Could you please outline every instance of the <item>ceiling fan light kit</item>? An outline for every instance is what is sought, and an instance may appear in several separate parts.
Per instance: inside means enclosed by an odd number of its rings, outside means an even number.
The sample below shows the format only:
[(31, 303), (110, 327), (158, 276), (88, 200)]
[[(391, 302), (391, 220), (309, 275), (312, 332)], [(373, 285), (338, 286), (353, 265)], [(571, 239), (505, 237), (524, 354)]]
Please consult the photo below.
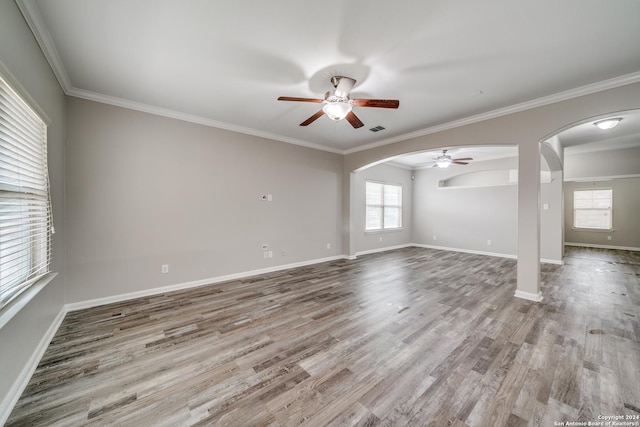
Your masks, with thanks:
[(452, 164), (467, 165), (469, 161), (474, 159), (472, 158), (460, 158), (452, 159), (450, 155), (446, 155), (448, 150), (444, 149), (442, 155), (438, 156), (439, 157), (434, 158), (435, 163), (432, 167), (444, 168), (448, 168)]
[(451, 162), (451, 160), (449, 159), (438, 159), (440, 160), (436, 160), (436, 166), (440, 168), (447, 168), (450, 166)]
[(282, 96), (277, 99), (281, 101), (307, 102), (318, 103), (324, 103), (322, 109), (301, 123), (300, 126), (307, 126), (323, 115), (327, 115), (331, 120), (338, 121), (345, 119), (356, 129), (364, 126), (363, 122), (352, 112), (354, 106), (361, 107), (389, 108), (396, 109), (399, 107), (399, 100), (371, 99), (350, 99), (349, 95), (356, 82), (354, 79), (343, 76), (334, 76), (329, 80), (335, 89), (326, 93), (324, 99), (311, 98), (291, 97)]
[(352, 105), (347, 101), (341, 101), (326, 101), (326, 103), (322, 109), (327, 116), (333, 120), (338, 121), (344, 119), (348, 113), (352, 111)]
[(622, 119), (623, 118), (609, 118), (611, 119), (607, 119), (595, 122), (594, 123), (598, 128), (604, 130), (611, 129), (615, 127), (619, 124)]

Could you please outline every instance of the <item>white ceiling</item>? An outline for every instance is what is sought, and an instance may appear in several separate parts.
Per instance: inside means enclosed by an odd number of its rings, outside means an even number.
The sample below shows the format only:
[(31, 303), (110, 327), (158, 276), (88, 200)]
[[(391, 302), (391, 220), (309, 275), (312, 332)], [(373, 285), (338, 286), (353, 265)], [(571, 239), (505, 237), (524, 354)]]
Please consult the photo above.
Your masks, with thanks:
[[(67, 94), (339, 153), (347, 153), (425, 133), (465, 121), (473, 121), (640, 80), (640, 0), (538, 0), (534, 1), (490, 0), (433, 1), (329, 0), (318, 2), (299, 0), (135, 0), (16, 0)], [(278, 96), (323, 97), (332, 75), (344, 75), (357, 79), (352, 98), (400, 99), (400, 109), (354, 108), (365, 126), (354, 130), (347, 121), (334, 122), (324, 116), (305, 128), (298, 124), (319, 110), (318, 104), (276, 101)], [(368, 129), (380, 125), (387, 129), (376, 134)]]

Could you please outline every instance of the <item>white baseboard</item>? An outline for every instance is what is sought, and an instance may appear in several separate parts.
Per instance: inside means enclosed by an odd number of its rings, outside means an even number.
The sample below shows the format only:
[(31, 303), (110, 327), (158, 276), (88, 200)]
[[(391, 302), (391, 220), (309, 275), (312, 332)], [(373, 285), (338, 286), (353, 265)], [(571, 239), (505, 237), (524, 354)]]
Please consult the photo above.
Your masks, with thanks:
[(43, 336), (29, 359), (25, 364), (20, 374), (4, 399), (0, 403), (0, 426), (4, 425), (19, 398), (28, 384), (47, 348), (68, 312), (136, 298), (207, 285), (283, 270), (342, 259), (350, 259), (346, 256), (340, 255), (331, 257), (261, 269), (207, 279), (149, 289), (140, 291), (66, 304), (62, 308)]
[(517, 255), (498, 253), (481, 251), (466, 249), (438, 246), (434, 245), (418, 244), (411, 245), (413, 246), (432, 249), (449, 251), (456, 252), (468, 253), (473, 254), (490, 256), (497, 257), (513, 259), (517, 259)]
[(411, 244), (402, 244), (404, 245), (399, 245), (380, 248), (356, 252), (356, 257), (361, 255), (365, 255), (369, 254), (382, 252), (410, 247), (413, 247), (417, 245)]
[[(434, 245), (416, 244), (412, 244), (411, 246), (427, 248), (441, 250), (474, 254), (505, 258), (512, 259), (517, 259), (517, 255), (489, 252), (449, 247), (436, 246)], [(540, 261), (542, 263), (554, 264), (559, 265), (564, 265), (564, 260), (558, 260), (541, 258)]]
[(547, 259), (541, 258), (540, 261), (542, 263), (560, 265), (565, 265), (564, 260), (559, 260)]
[[(299, 267), (342, 259), (355, 260), (355, 256), (340, 255), (331, 257), (278, 266), (264, 269), (255, 270), (184, 283), (160, 287), (134, 292), (72, 303), (65, 304), (60, 311), (40, 341), (36, 349), (23, 368), (21, 373), (4, 400), (0, 404), (0, 425), (4, 424), (36, 369), (50, 342), (60, 326), (66, 314), (72, 311), (89, 308), (111, 303), (125, 301), (131, 299), (218, 283)], [(516, 259), (515, 255), (470, 250), (419, 244), (407, 244), (358, 252), (356, 255), (361, 255), (411, 247), (418, 247), (491, 256)], [(514, 296), (537, 302), (542, 301), (542, 295), (529, 293), (517, 290)]]
[(134, 292), (87, 300), (73, 303), (69, 303), (65, 305), (67, 312), (90, 308), (112, 303), (120, 302), (132, 299), (160, 294), (219, 283), (283, 270), (311, 265), (326, 262), (334, 261), (340, 259), (349, 259), (347, 256), (339, 255), (325, 258), (283, 265), (279, 266), (233, 274), (166, 286), (152, 288)]
[(29, 382), (46, 350), (65, 317), (67, 313), (66, 306), (63, 306), (39, 342), (34, 352), (24, 366), (21, 372), (2, 402), (0, 402), (0, 426), (5, 424), (10, 414)]
[(594, 248), (609, 249), (623, 250), (634, 251), (640, 251), (640, 247), (633, 247), (619, 246), (607, 245), (589, 244), (569, 242), (567, 242), (563, 243), (567, 246), (582, 247)]
[(516, 290), (514, 297), (520, 298), (536, 302), (540, 302), (544, 299), (540, 291), (536, 294), (523, 291), (519, 290)]

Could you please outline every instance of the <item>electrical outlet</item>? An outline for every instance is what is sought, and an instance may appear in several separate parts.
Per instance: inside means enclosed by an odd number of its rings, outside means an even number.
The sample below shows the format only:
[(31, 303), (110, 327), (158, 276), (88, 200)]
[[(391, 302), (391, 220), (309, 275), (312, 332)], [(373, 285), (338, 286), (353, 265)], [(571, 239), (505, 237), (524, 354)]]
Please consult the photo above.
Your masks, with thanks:
[(263, 254), (264, 259), (268, 259), (269, 257), (269, 253), (268, 251), (264, 251)]
[(268, 258), (272, 258), (273, 257), (273, 253), (272, 251), (268, 251)]
[(281, 256), (286, 256), (286, 251), (287, 250), (283, 249), (281, 251)]
[(437, 240), (437, 236), (435, 235), (433, 235), (433, 239), (434, 241)]
[(607, 238), (607, 240), (611, 241), (612, 240), (612, 236), (610, 235), (608, 235)]
[(490, 246), (492, 245), (492, 241), (491, 240), (487, 240), (487, 245)]
[(327, 243), (326, 247), (328, 251), (330, 248), (331, 250), (331, 243)]
[(167, 274), (169, 271), (169, 265), (167, 264), (163, 264), (161, 267), (161, 273), (163, 274)]

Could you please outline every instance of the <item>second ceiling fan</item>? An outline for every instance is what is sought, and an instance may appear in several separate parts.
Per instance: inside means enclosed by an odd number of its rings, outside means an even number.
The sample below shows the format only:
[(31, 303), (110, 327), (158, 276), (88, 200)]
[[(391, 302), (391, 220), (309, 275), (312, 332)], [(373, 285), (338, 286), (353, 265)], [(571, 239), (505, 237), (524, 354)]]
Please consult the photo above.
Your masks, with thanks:
[(356, 82), (354, 79), (342, 76), (335, 76), (330, 79), (334, 89), (326, 93), (324, 99), (314, 98), (307, 98), (282, 96), (277, 99), (281, 101), (307, 102), (318, 103), (324, 103), (323, 108), (301, 123), (300, 126), (307, 126), (325, 114), (334, 121), (345, 119), (355, 128), (359, 128), (365, 125), (352, 111), (353, 106), (360, 107), (391, 108), (396, 110), (399, 106), (399, 100), (375, 99), (350, 99), (349, 95)]
[(443, 149), (443, 153), (439, 156), (434, 158), (434, 163), (433, 167), (446, 168), (453, 164), (463, 165), (467, 165), (469, 160), (470, 162), (474, 158), (453, 158), (449, 155), (447, 155), (447, 149)]

